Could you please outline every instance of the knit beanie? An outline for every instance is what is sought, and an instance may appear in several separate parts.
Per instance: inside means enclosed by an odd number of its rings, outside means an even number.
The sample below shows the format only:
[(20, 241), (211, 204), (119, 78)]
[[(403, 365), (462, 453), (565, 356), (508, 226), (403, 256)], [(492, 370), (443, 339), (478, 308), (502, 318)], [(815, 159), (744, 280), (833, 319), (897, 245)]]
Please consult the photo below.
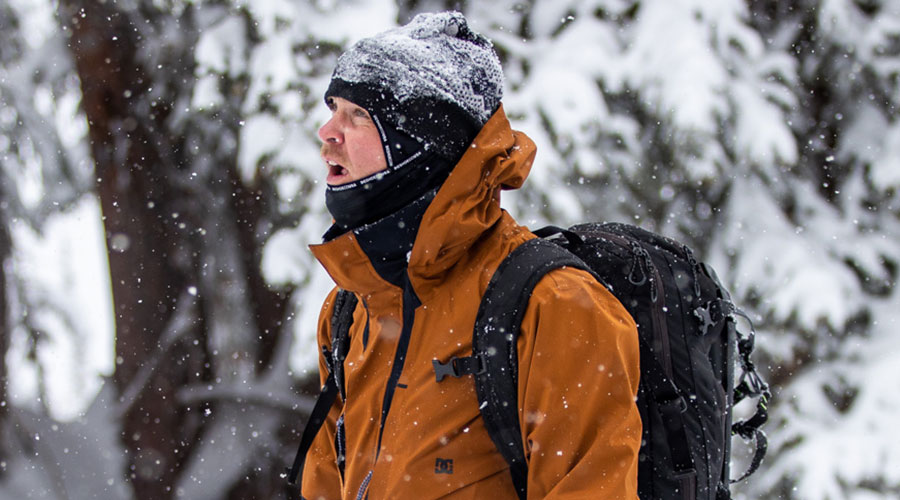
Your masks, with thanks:
[[(425, 148), (455, 163), (499, 105), (502, 95), (503, 75), (501, 65), (490, 41), (469, 28), (465, 18), (460, 12), (420, 13), (408, 24), (359, 41), (339, 57), (326, 97), (342, 97), (362, 107), (383, 121), (382, 128), (414, 140)], [(409, 156), (410, 145), (403, 145), (401, 141), (385, 144), (389, 156), (397, 149), (401, 156)]]
[(339, 58), (324, 99), (340, 97), (366, 109), (379, 131), (388, 169), (350, 183), (326, 187), (326, 204), (335, 220), (335, 226), (327, 233), (329, 238), (374, 222), (396, 212), (440, 186), (483, 126), (498, 107), (502, 96), (503, 75), (499, 60), (489, 40), (469, 29), (464, 16), (456, 11), (418, 15), (408, 24), (359, 41)]

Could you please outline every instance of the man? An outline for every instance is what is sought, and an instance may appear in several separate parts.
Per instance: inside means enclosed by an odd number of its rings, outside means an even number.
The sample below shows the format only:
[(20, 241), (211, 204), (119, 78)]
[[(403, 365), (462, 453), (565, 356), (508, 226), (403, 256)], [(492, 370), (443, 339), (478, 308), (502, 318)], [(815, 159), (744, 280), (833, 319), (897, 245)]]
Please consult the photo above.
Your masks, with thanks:
[[(301, 492), (306, 499), (516, 498), (508, 468), (482, 424), (472, 376), (436, 380), (432, 362), (472, 355), (472, 330), (481, 297), (494, 271), (506, 255), (533, 235), (499, 207), (499, 190), (520, 188), (532, 164), (536, 147), (528, 137), (511, 129), (501, 106), (502, 70), (490, 41), (469, 29), (460, 13), (420, 14), (410, 24), (360, 41), (339, 58), (326, 98), (332, 118), (321, 127), (322, 156), (328, 168), (326, 202), (335, 222), (320, 244), (310, 248), (338, 285), (358, 296), (344, 371), (344, 397), (338, 399), (307, 457)], [(637, 334), (633, 320), (611, 294), (586, 272), (566, 268), (552, 271), (534, 288), (517, 342), (520, 422), (529, 467), (528, 498), (637, 499), (637, 459), (642, 425), (635, 402), (639, 373)], [(336, 289), (326, 299), (319, 322), (319, 344), (329, 350)], [(321, 378), (327, 377), (329, 359), (320, 358)]]

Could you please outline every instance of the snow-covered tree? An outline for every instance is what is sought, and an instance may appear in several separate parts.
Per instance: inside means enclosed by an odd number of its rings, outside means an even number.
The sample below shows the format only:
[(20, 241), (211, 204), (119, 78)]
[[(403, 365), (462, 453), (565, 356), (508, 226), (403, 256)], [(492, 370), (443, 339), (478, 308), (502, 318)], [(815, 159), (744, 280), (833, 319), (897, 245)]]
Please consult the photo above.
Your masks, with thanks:
[(690, 243), (718, 268), (742, 305), (752, 313), (761, 332), (759, 358), (777, 390), (771, 426), (772, 446), (764, 471), (741, 489), (751, 498), (868, 498), (900, 492), (898, 444), (891, 432), (897, 373), (890, 360), (900, 348), (893, 332), (898, 324), (896, 279), (900, 257), (898, 130), (900, 7), (894, 2), (817, 1), (789, 2), (618, 1), (608, 0), (471, 5), (472, 17), (490, 25), (493, 38), (507, 53), (507, 109), (540, 145), (531, 190), (520, 197), (516, 209), (534, 219), (564, 222), (585, 218), (634, 220)]
[[(763, 471), (742, 489), (748, 497), (837, 498), (894, 493), (898, 487), (896, 445), (889, 439), (871, 443), (879, 453), (855, 444), (859, 434), (880, 435), (892, 419), (887, 393), (897, 396), (895, 388), (863, 380), (891, 380), (889, 358), (900, 347), (888, 334), (896, 324), (898, 245), (898, 69), (898, 6), (891, 2), (838, 0), (774, 1), (627, 0), (507, 1), (482, 2), (398, 2), (398, 23), (422, 9), (463, 8), (475, 28), (491, 36), (503, 58), (507, 76), (505, 106), (515, 125), (538, 143), (538, 160), (525, 190), (504, 196), (509, 208), (525, 222), (568, 223), (588, 219), (631, 220), (689, 243), (717, 267), (760, 331), (758, 360), (777, 389), (770, 432), (773, 446)], [(304, 217), (298, 229), (277, 232), (267, 246), (266, 275), (272, 280), (305, 283), (303, 304), (314, 302), (328, 282), (318, 279), (307, 254), (296, 254), (294, 268), (279, 258), (317, 237), (326, 216)], [(342, 46), (385, 27), (379, 15), (392, 10), (387, 2), (345, 2), (349, 15), (338, 29), (322, 20), (327, 47)], [(321, 53), (326, 71), (310, 82), (313, 104), (324, 88), (331, 56)], [(308, 198), (310, 215), (321, 214), (321, 198)], [(300, 312), (298, 326), (310, 325), (313, 312)], [(267, 158), (285, 157), (286, 146), (269, 150)], [(294, 118), (278, 111), (282, 127)], [(832, 444), (843, 453), (821, 452)], [(307, 118), (321, 123), (314, 108)]]
[[(12, 350), (31, 360), (31, 366), (38, 372), (54, 368), (51, 361), (37, 353), (51, 344), (83, 339), (90, 334), (76, 318), (79, 313), (73, 305), (44, 293), (46, 282), (34, 282), (29, 275), (17, 271), (14, 261), (16, 250), (13, 239), (15, 233), (43, 234), (54, 215), (77, 206), (89, 188), (92, 169), (84, 142), (84, 123), (77, 120), (80, 93), (62, 35), (56, 28), (51, 5), (23, 1), (11, 1), (0, 4), (0, 475), (4, 474), (15, 436), (10, 433), (15, 419), (11, 401), (15, 391), (10, 388), (10, 373), (22, 366), (15, 360), (7, 363), (7, 353)], [(46, 410), (47, 401), (53, 397), (46, 386), (38, 384), (32, 409), (41, 412)], [(75, 373), (79, 369), (66, 364)]]
[[(304, 248), (328, 228), (315, 129), (328, 117), (321, 99), (336, 57), (348, 43), (396, 25), (422, 10), (461, 8), (475, 29), (492, 37), (506, 67), (505, 108), (513, 123), (538, 143), (537, 161), (525, 189), (504, 194), (504, 203), (524, 224), (567, 224), (587, 220), (628, 220), (687, 242), (714, 265), (758, 327), (757, 361), (774, 387), (769, 456), (758, 474), (735, 489), (742, 497), (795, 499), (890, 498), (900, 493), (900, 447), (889, 426), (896, 418), (898, 296), (896, 283), (900, 257), (900, 4), (877, 0), (478, 0), (152, 1), (9, 0), (0, 6), (0, 252), (1, 349), (12, 353), (0, 367), (47, 366), (48, 338), (87, 338), (83, 305), (48, 284), (38, 291), (14, 256), (32, 234), (61, 234), (50, 214), (72, 213), (90, 189), (102, 208), (115, 310), (116, 362), (110, 381), (77, 420), (63, 423), (50, 410), (31, 405), (27, 413), (0, 389), (0, 430), (11, 417), (41, 441), (18, 434), (15, 449), (0, 455), (16, 473), (0, 484), (0, 499), (20, 493), (101, 492), (108, 498), (272, 498), (280, 487), (278, 473), (290, 458), (304, 402), (289, 392), (289, 384), (315, 378), (314, 323), (330, 281)], [(56, 378), (36, 369), (35, 394)], [(50, 310), (65, 320), (48, 327), (39, 310)], [(91, 457), (83, 460), (21, 458), (37, 455)], [(735, 470), (747, 460), (738, 452)]]
[[(114, 308), (101, 312), (115, 322), (115, 363), (106, 386), (89, 407), (59, 423), (51, 408), (33, 408), (19, 397), (2, 432), (12, 435), (10, 458), (0, 464), (9, 474), (0, 497), (84, 498), (89, 494), (112, 498), (266, 498), (282, 490), (281, 471), (294, 443), (305, 403), (293, 391), (287, 364), (289, 287), (269, 288), (260, 277), (261, 246), (274, 224), (286, 224), (272, 208), (271, 184), (266, 178), (244, 183), (237, 169), (236, 152), (241, 124), (240, 96), (247, 74), (228, 80), (230, 103), (209, 115), (190, 106), (196, 81), (194, 55), (201, 31), (242, 8), (219, 3), (163, 2), (23, 1), (12, 4), (8, 18), (14, 27), (33, 16), (31, 8), (47, 14), (38, 26), (58, 45), (28, 46), (4, 61), (5, 81), (16, 98), (4, 99), (4, 145), (12, 151), (4, 165), (4, 187), (24, 189), (33, 178), (66, 193), (93, 188), (102, 209)], [(72, 316), (56, 317), (52, 326), (74, 336), (93, 321), (88, 308), (77, 310), (83, 290), (48, 289), (38, 297), (41, 308), (57, 305)], [(44, 371), (52, 346), (39, 344), (45, 325), (37, 324), (31, 349), (23, 355), (12, 346), (11, 366), (35, 369), (36, 400), (47, 403), (42, 391), (67, 382)], [(31, 106), (51, 117), (64, 93), (41, 82), (46, 68), (54, 69), (53, 77), (70, 83), (75, 96), (68, 111), (84, 113), (59, 125), (46, 118), (27, 129)], [(8, 315), (12, 326), (36, 324), (39, 309), (21, 300)], [(11, 258), (10, 274), (22, 283), (19, 295), (30, 294), (41, 285), (30, 282), (28, 266)], [(64, 176), (78, 153), (91, 160), (80, 183)], [(12, 248), (24, 248), (32, 235), (28, 231), (11, 231)], [(37, 193), (37, 205), (56, 208), (62, 203), (45, 192)], [(15, 215), (3, 221), (4, 231), (18, 227)], [(45, 169), (32, 177), (22, 174), (23, 167)], [(13, 32), (28, 42), (34, 37), (24, 28)], [(16, 210), (22, 203), (13, 204), (4, 196), (4, 209)], [(18, 382), (30, 377), (17, 371)]]

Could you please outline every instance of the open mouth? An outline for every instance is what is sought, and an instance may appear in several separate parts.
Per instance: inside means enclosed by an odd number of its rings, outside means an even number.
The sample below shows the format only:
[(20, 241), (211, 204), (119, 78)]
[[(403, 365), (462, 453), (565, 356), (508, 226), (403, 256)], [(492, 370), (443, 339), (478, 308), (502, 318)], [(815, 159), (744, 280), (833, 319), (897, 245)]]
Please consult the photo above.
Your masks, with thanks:
[(327, 180), (329, 184), (333, 184), (336, 182), (332, 182), (340, 179), (348, 175), (349, 171), (344, 167), (336, 162), (327, 159), (326, 163), (329, 167), (329, 171)]

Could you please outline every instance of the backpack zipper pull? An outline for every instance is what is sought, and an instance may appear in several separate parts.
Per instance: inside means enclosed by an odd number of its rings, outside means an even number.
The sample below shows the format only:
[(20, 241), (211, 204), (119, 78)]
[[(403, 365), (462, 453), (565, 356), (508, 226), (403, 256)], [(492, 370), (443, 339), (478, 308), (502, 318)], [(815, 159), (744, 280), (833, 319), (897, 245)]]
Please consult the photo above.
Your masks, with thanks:
[(654, 278), (655, 268), (651, 255), (645, 248), (641, 248), (642, 255), (644, 259), (645, 265), (647, 271), (651, 295), (651, 300), (654, 304), (657, 303), (659, 292), (658, 294), (657, 284)]
[[(658, 299), (658, 292), (652, 271), (655, 269), (650, 253), (636, 242), (632, 242), (633, 264), (628, 276), (629, 282), (636, 286), (642, 285), (649, 280), (651, 300), (655, 304)], [(640, 279), (635, 279), (635, 270), (640, 271)]]
[(686, 255), (688, 262), (691, 267), (693, 276), (693, 281), (695, 296), (699, 298), (701, 294), (700, 281), (699, 283), (698, 275), (699, 263), (695, 258), (692, 251), (687, 245), (683, 245), (682, 249)]
[[(637, 286), (643, 285), (647, 281), (647, 277), (642, 265), (642, 260), (649, 258), (646, 251), (636, 242), (632, 242), (631, 247), (633, 256), (632, 265), (628, 275), (628, 279), (630, 284)], [(638, 277), (637, 271), (640, 273)]]

